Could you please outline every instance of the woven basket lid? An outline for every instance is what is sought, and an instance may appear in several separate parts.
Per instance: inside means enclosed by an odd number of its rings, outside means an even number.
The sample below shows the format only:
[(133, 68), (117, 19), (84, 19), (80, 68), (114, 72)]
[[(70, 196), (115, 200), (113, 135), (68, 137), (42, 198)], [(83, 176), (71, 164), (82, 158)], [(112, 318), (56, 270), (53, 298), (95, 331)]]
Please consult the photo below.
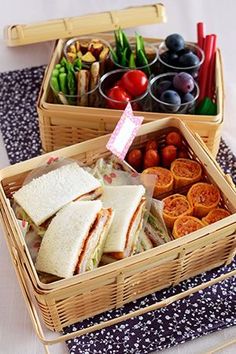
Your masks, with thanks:
[(94, 33), (110, 31), (119, 28), (119, 27), (124, 28), (134, 27), (139, 25), (143, 25), (166, 22), (165, 8), (161, 3), (154, 4), (136, 7), (131, 7), (119, 10), (100, 13), (96, 13), (88, 15), (76, 17), (65, 18), (30, 24), (25, 24), (13, 25), (6, 27), (4, 35), (7, 45), (12, 47), (17, 46), (53, 40), (61, 38), (65, 38)]

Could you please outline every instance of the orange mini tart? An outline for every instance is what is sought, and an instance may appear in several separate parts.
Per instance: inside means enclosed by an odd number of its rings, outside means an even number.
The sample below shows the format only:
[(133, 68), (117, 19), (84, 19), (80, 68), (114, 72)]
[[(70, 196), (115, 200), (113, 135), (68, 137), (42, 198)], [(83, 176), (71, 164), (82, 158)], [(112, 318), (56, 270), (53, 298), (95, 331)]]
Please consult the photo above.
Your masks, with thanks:
[(220, 220), (228, 216), (230, 216), (230, 213), (226, 210), (222, 208), (217, 208), (212, 210), (206, 215), (206, 216), (202, 218), (202, 220), (206, 225), (211, 224)]
[(152, 167), (145, 169), (142, 173), (143, 175), (148, 174), (155, 175), (157, 176), (156, 183), (154, 189), (153, 197), (156, 198), (162, 194), (171, 191), (173, 188), (174, 181), (173, 174), (168, 169), (161, 167)]
[(189, 190), (187, 196), (188, 201), (193, 205), (194, 210), (193, 214), (198, 217), (201, 218), (205, 216), (212, 210), (216, 208), (220, 201), (220, 191), (215, 185), (207, 183), (195, 183)]
[(174, 238), (179, 238), (197, 230), (198, 230), (205, 226), (203, 222), (197, 218), (192, 216), (185, 215), (177, 218), (174, 224), (172, 233)]
[(163, 213), (163, 217), (166, 224), (169, 228), (173, 228), (174, 223), (179, 216), (188, 215), (192, 215), (193, 209), (192, 205), (189, 202), (185, 196), (180, 194), (173, 194), (163, 199), (164, 206)]
[(170, 169), (173, 174), (174, 178), (174, 180), (175, 188), (179, 188), (187, 185), (191, 183), (194, 183), (200, 180), (202, 175), (202, 168), (200, 164), (196, 161), (189, 159), (182, 158), (178, 158), (171, 163), (171, 167)]

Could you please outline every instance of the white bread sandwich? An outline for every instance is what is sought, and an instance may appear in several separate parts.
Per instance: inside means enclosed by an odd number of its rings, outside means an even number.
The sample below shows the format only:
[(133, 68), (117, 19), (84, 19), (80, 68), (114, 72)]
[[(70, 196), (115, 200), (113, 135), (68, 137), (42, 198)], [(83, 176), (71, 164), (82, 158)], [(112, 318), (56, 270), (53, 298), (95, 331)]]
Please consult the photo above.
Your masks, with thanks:
[(134, 253), (138, 239), (138, 236), (142, 226), (145, 203), (145, 188), (141, 185), (128, 185), (124, 186), (105, 186), (101, 198), (104, 208), (111, 208), (114, 212), (114, 218), (105, 243), (104, 251), (105, 255), (118, 259), (126, 258)]
[(113, 214), (111, 209), (103, 209), (101, 201), (78, 201), (72, 202), (60, 210), (52, 220), (43, 238), (36, 261), (36, 270), (55, 275), (61, 278), (66, 278), (71, 277), (76, 274), (91, 270), (97, 267), (101, 258), (108, 231), (112, 221)]
[[(139, 234), (138, 240), (135, 248), (135, 252), (133, 253), (137, 254), (141, 253), (154, 247), (151, 241), (143, 229), (142, 229)], [(112, 256), (112, 255), (104, 253), (102, 256), (101, 260), (100, 265), (105, 265), (113, 263), (117, 261), (117, 259), (113, 257)]]
[[(72, 162), (35, 178), (27, 184), (21, 187), (18, 191), (14, 193), (14, 199), (17, 204), (16, 212), (18, 218), (26, 220), (34, 227), (39, 234), (44, 234), (46, 225), (42, 225), (45, 221), (50, 219), (59, 210), (64, 206), (74, 200), (91, 200), (97, 198), (102, 192), (101, 184), (96, 178), (79, 166), (76, 162)], [(41, 228), (37, 227), (41, 225)]]

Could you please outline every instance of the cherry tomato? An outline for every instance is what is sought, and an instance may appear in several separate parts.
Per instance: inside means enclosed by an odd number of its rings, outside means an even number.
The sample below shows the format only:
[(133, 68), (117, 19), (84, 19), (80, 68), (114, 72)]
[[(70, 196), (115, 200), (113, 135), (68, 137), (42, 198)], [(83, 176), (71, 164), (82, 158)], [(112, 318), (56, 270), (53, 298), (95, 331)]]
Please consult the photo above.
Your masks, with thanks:
[(154, 140), (149, 140), (146, 144), (145, 149), (146, 151), (150, 149), (157, 150), (158, 146), (156, 141)]
[(143, 94), (144, 94), (147, 89), (148, 85), (148, 80), (146, 74), (144, 73), (140, 70), (129, 70), (122, 76), (120, 84), (132, 97), (137, 97)]
[(127, 156), (127, 161), (134, 169), (139, 170), (141, 169), (142, 163), (143, 158), (142, 153), (140, 149), (134, 149), (130, 151)]
[(177, 147), (181, 147), (182, 143), (182, 139), (181, 135), (177, 132), (173, 131), (173, 132), (168, 133), (166, 137), (166, 144), (169, 145), (173, 145)]
[(165, 167), (169, 167), (171, 163), (171, 162), (175, 160), (177, 156), (177, 150), (176, 146), (172, 145), (167, 145), (169, 146), (165, 146), (161, 151), (162, 166), (163, 165)]
[(145, 152), (144, 161), (144, 169), (151, 167), (158, 166), (160, 162), (160, 158), (158, 153), (157, 151), (153, 149), (150, 149)]
[(189, 156), (187, 152), (188, 151), (183, 148), (181, 148), (178, 152), (177, 154), (178, 158), (189, 158)]
[[(131, 99), (131, 97), (122, 87), (118, 86), (115, 86), (108, 90), (107, 95), (111, 100), (107, 99), (106, 101), (106, 105), (108, 108), (124, 110), (125, 109), (127, 104)], [(114, 100), (116, 101), (111, 101)]]

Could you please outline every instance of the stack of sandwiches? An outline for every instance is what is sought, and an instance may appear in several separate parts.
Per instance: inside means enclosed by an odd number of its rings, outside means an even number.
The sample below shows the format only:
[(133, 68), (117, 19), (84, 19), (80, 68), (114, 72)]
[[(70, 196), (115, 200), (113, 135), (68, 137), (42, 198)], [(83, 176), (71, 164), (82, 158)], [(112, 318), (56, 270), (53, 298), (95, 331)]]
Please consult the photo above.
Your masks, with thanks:
[(106, 186), (102, 188), (100, 182), (77, 164), (73, 162), (37, 177), (14, 193), (14, 200), (17, 205), (16, 212), (19, 219), (27, 220), (31, 228), (43, 237), (36, 261), (36, 267), (37, 271), (54, 275), (60, 278), (67, 278), (79, 273), (95, 269), (101, 262), (106, 264), (129, 256), (137, 252), (140, 241), (139, 233), (142, 228), (145, 205), (145, 188), (141, 185), (119, 186)]

